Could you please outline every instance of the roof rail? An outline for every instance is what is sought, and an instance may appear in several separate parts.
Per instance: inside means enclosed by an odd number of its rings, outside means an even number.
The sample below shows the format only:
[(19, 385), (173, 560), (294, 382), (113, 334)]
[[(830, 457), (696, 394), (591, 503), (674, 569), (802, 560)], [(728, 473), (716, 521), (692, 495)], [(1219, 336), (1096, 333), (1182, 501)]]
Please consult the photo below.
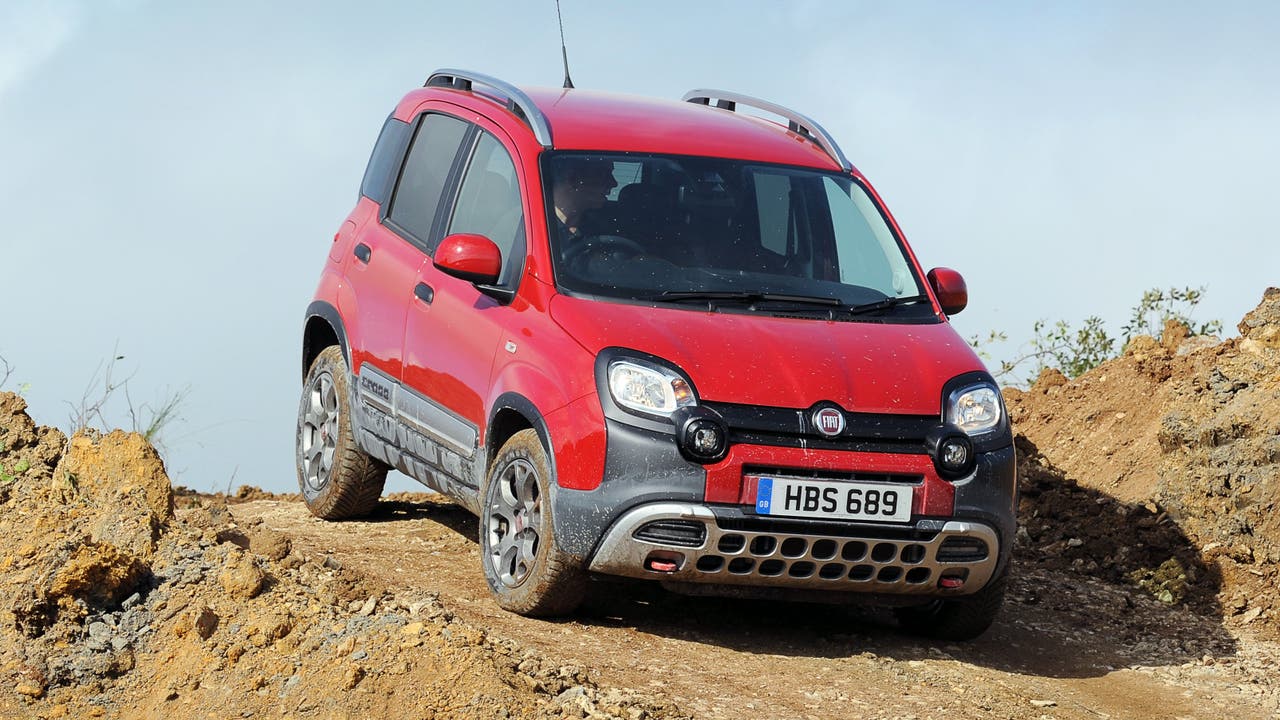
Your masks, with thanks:
[(833, 139), (819, 124), (806, 116), (779, 105), (745, 95), (715, 89), (695, 89), (685, 94), (681, 100), (710, 106), (715, 99), (714, 107), (735, 112), (739, 104), (770, 112), (787, 120), (789, 130), (810, 139), (829, 155), (845, 172), (852, 171), (852, 166)]
[(493, 77), (465, 70), (443, 68), (432, 72), (423, 87), (446, 87), (471, 92), (475, 83), (494, 89), (506, 98), (505, 107), (526, 122), (533, 132), (536, 140), (545, 148), (552, 148), (552, 136), (550, 126), (546, 118), (531, 99), (522, 91), (513, 85)]

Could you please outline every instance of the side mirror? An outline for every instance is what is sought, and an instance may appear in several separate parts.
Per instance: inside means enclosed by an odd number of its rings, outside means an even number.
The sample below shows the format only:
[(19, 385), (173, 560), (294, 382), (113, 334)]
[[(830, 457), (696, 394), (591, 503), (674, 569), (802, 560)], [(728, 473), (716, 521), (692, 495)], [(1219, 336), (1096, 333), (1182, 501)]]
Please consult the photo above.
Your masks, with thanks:
[(966, 284), (963, 278), (957, 271), (943, 267), (931, 269), (927, 274), (927, 279), (945, 314), (952, 315), (959, 313), (967, 306), (968, 297)]
[(496, 283), (501, 271), (501, 252), (494, 242), (485, 236), (477, 234), (461, 233), (445, 237), (435, 251), (433, 258), (433, 264), (444, 273), (476, 284), (489, 285)]

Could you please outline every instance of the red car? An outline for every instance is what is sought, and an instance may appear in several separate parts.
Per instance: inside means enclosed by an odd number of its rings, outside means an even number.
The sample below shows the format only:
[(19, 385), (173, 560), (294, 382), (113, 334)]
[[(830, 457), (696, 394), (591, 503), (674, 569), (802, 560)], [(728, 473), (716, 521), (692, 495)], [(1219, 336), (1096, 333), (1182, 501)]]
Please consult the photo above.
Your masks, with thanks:
[(1016, 484), (1011, 430), (995, 381), (946, 320), (968, 302), (964, 280), (944, 267), (924, 273), (880, 198), (818, 123), (780, 106), (728, 92), (699, 89), (674, 102), (571, 89), (520, 89), (492, 77), (442, 69), (402, 99), (383, 126), (363, 180), (358, 202), (335, 236), (305, 321), (297, 444), (298, 477), (308, 508), (322, 519), (357, 517), (377, 504), (388, 468), (398, 469), (479, 515), (481, 566), (499, 606), (528, 615), (568, 614), (580, 603), (592, 573), (655, 580), (676, 591), (893, 605), (905, 628), (942, 638), (974, 638), (992, 623), (1003, 597), (1015, 527)]

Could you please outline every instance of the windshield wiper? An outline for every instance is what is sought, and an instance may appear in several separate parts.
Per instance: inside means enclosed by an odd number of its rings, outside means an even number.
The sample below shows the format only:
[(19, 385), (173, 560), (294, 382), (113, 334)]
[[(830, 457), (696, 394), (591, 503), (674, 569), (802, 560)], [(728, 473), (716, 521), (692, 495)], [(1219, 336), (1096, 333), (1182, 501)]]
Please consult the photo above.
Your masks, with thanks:
[(922, 295), (898, 297), (889, 297), (876, 301), (848, 307), (845, 311), (851, 315), (865, 314), (884, 310), (901, 305), (912, 304), (927, 300), (927, 296)]
[(689, 300), (704, 301), (713, 307), (715, 302), (753, 303), (762, 302), (777, 302), (838, 308), (844, 305), (838, 298), (816, 296), (794, 295), (745, 291), (673, 291), (669, 290), (648, 298), (653, 301), (666, 302), (681, 302)]

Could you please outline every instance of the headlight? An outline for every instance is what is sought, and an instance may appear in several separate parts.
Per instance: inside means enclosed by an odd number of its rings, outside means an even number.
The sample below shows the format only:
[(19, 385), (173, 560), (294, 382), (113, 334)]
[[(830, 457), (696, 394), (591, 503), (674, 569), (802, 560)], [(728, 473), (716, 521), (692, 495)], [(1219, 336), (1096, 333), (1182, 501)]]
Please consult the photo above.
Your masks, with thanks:
[(608, 387), (613, 400), (619, 405), (627, 409), (650, 414), (668, 416), (678, 408), (696, 405), (696, 400), (691, 389), (684, 379), (673, 372), (659, 366), (629, 359), (613, 361), (608, 368)]
[(979, 385), (960, 389), (950, 394), (945, 421), (958, 427), (970, 436), (978, 435), (994, 429), (999, 426), (1002, 419), (1002, 407), (998, 392), (994, 387), (987, 385)]

